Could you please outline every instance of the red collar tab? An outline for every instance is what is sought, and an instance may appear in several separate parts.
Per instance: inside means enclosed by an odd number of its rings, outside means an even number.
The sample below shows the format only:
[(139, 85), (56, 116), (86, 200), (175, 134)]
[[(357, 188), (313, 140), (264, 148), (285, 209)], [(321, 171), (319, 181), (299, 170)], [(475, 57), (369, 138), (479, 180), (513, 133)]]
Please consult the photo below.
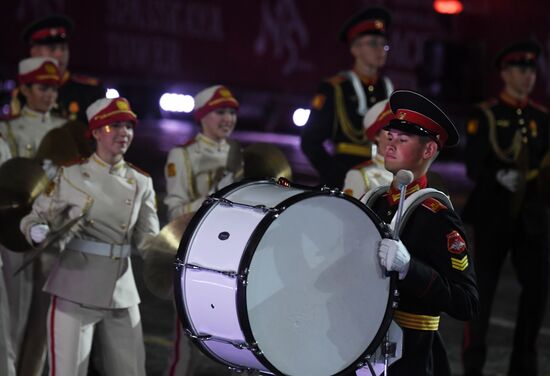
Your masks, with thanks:
[(377, 32), (382, 34), (385, 33), (385, 24), (383, 20), (376, 19), (367, 20), (359, 23), (353, 27), (348, 31), (347, 36), (348, 42), (351, 42), (354, 38), (363, 33), (370, 32)]
[(524, 108), (528, 105), (529, 101), (529, 99), (527, 98), (520, 100), (513, 97), (509, 94), (507, 92), (503, 91), (500, 95), (500, 99), (504, 102), (510, 106), (517, 108)]
[[(427, 187), (427, 178), (425, 175), (410, 183), (407, 187), (405, 197), (411, 196), (411, 194)], [(386, 195), (388, 202), (391, 206), (398, 204), (400, 196), (400, 190), (396, 188), (392, 185)]]
[(33, 43), (34, 42), (40, 41), (49, 38), (58, 37), (61, 39), (66, 39), (67, 35), (66, 30), (64, 27), (52, 27), (50, 28), (40, 29), (32, 34), (30, 39)]
[(448, 134), (444, 128), (430, 118), (418, 112), (408, 109), (398, 109), (395, 114), (396, 119), (405, 121), (411, 123), (413, 123), (436, 135), (438, 142), (440, 146), (445, 144), (448, 137)]

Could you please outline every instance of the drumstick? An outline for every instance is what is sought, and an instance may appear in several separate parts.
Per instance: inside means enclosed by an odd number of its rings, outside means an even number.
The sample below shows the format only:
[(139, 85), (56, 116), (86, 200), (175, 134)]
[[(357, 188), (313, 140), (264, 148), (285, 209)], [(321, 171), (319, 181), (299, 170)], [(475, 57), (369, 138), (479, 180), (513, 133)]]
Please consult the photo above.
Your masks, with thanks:
[[(393, 240), (399, 240), (400, 227), (402, 218), (403, 204), (405, 199), (407, 186), (414, 180), (414, 174), (409, 170), (400, 170), (396, 173), (395, 178), (396, 182), (400, 190), (400, 194), (397, 212), (396, 213), (396, 219), (393, 234)], [(386, 376), (388, 375), (389, 354), (386, 351), (384, 354), (384, 371), (383, 375)], [(389, 343), (389, 333), (386, 333), (384, 340), (387, 343)], [(397, 272), (390, 272), (395, 276), (397, 275)]]
[(398, 208), (396, 215), (396, 219), (394, 228), (393, 235), (394, 240), (399, 240), (400, 226), (402, 217), (403, 205), (406, 193), (406, 188), (414, 179), (413, 173), (409, 170), (399, 170), (395, 176), (396, 183), (397, 183), (400, 190), (400, 194)]

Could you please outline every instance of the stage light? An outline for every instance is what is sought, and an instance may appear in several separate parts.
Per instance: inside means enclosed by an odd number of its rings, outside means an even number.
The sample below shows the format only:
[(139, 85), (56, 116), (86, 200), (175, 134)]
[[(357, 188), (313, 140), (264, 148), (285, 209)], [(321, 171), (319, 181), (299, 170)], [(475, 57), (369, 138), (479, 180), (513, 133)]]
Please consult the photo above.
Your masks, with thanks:
[(439, 13), (444, 14), (448, 14), (453, 15), (461, 13), (463, 9), (463, 5), (460, 0), (435, 0), (433, 4), (434, 9)]
[(188, 95), (181, 94), (175, 93), (164, 93), (159, 100), (159, 104), (162, 110), (172, 112), (182, 112), (189, 113), (193, 110), (194, 106), (194, 100), (192, 96)]
[(111, 99), (120, 97), (119, 93), (116, 89), (112, 88), (107, 88), (105, 96), (106, 98)]
[(308, 109), (299, 108), (294, 111), (294, 112), (292, 117), (293, 121), (296, 126), (300, 127), (304, 126), (307, 122), (310, 114), (310, 110)]

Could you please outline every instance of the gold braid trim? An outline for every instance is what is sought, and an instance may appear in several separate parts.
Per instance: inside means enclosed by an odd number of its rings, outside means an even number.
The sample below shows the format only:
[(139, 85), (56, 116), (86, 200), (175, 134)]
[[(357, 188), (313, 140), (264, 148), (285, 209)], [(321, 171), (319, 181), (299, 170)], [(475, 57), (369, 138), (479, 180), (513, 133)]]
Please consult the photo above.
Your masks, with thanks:
[(187, 178), (189, 185), (189, 189), (191, 192), (191, 196), (192, 194), (191, 200), (195, 200), (198, 196), (194, 177), (192, 167), (188, 150), (184, 147), (185, 148), (182, 148), (184, 158), (184, 162), (186, 171)]
[(512, 163), (516, 162), (521, 150), (522, 146), (522, 138), (521, 134), (519, 130), (515, 132), (514, 138), (511, 145), (507, 150), (503, 150), (498, 143), (497, 136), (497, 130), (496, 121), (495, 117), (493, 113), (490, 109), (481, 108), (485, 114), (488, 121), (489, 131), (489, 141), (492, 148), (496, 156), (501, 160), (507, 163)]
[(335, 106), (337, 118), (341, 126), (343, 132), (353, 143), (358, 144), (365, 144), (366, 142), (365, 135), (363, 129), (358, 130), (354, 128), (346, 112), (344, 99), (342, 89), (340, 85), (332, 83), (334, 89), (335, 99)]

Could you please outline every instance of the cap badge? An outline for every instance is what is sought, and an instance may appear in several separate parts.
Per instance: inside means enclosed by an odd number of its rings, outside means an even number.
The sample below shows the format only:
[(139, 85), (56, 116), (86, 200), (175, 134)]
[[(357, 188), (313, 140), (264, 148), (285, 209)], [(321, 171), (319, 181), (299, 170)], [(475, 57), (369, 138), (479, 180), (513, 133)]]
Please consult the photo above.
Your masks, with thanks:
[(404, 120), (406, 117), (406, 113), (404, 112), (399, 112), (398, 116), (397, 116), (399, 120)]
[(129, 106), (128, 105), (125, 101), (120, 100), (116, 102), (116, 104), (117, 108), (122, 111), (127, 111), (129, 110)]
[(374, 27), (377, 29), (382, 29), (384, 28), (384, 24), (383, 21), (379, 20), (375, 20), (374, 23)]
[(220, 96), (225, 97), (231, 97), (231, 94), (229, 90), (227, 89), (220, 89), (219, 92)]
[(52, 63), (48, 63), (44, 65), (44, 67), (45, 71), (49, 74), (53, 74), (56, 73), (56, 69), (54, 65)]
[(58, 29), (53, 28), (51, 29), (50, 30), (50, 35), (52, 36), (56, 36), (58, 31), (56, 30)]

